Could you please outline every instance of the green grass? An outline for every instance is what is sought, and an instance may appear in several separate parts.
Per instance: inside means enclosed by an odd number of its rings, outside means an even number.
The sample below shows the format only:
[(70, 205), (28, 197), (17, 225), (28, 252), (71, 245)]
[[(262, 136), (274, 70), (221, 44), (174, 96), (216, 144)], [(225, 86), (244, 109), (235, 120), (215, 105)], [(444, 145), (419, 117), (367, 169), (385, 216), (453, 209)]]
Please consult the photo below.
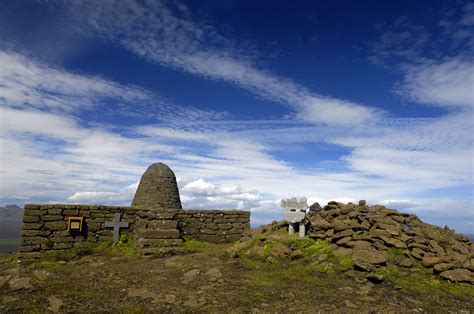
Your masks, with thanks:
[(183, 243), (183, 247), (186, 251), (191, 252), (202, 252), (211, 250), (217, 245), (206, 242), (200, 241), (196, 238), (197, 237), (186, 235), (182, 237), (184, 241)]
[(114, 243), (111, 241), (103, 241), (98, 243), (92, 242), (84, 242), (78, 247), (66, 250), (54, 251), (49, 251), (44, 253), (39, 261), (48, 262), (61, 261), (59, 260), (68, 261), (73, 260), (81, 257), (98, 253), (129, 257), (135, 257), (139, 255), (134, 243), (133, 239), (125, 237), (121, 237), (119, 243)]
[(406, 291), (410, 291), (414, 290), (425, 294), (438, 295), (452, 295), (462, 297), (469, 296), (474, 297), (474, 287), (464, 284), (454, 283), (442, 279), (432, 274), (430, 269), (427, 269), (422, 266), (418, 266), (418, 272), (411, 273), (410, 275), (403, 274), (394, 266), (389, 265), (389, 266), (378, 269), (376, 272), (383, 275), (386, 279), (399, 286)]
[(0, 239), (0, 246), (19, 246), (20, 244), (20, 239)]

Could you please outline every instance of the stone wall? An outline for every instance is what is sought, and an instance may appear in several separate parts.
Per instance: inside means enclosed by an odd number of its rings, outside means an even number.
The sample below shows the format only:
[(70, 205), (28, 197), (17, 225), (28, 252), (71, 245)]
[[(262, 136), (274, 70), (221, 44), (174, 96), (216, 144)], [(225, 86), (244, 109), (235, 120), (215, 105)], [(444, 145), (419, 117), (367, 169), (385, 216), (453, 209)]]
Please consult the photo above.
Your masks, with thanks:
[[(178, 251), (175, 246), (180, 244), (182, 235), (192, 235), (203, 241), (216, 242), (228, 242), (240, 239), (244, 231), (250, 228), (250, 213), (245, 211), (225, 210), (162, 210), (154, 208), (87, 205), (78, 205), (58, 204), (44, 205), (26, 204), (24, 213), (19, 258), (24, 259), (39, 258), (44, 252), (69, 249), (77, 246), (84, 242), (97, 242), (107, 240), (112, 240), (113, 228), (106, 228), (104, 223), (113, 220), (115, 213), (122, 213), (121, 220), (129, 223), (129, 227), (120, 229), (120, 233), (135, 238), (138, 246), (144, 255), (157, 251), (164, 253)], [(67, 229), (67, 218), (71, 216), (79, 216), (84, 218), (83, 232), (79, 234), (70, 233)], [(152, 250), (151, 246), (172, 247), (168, 249)]]
[[(64, 204), (42, 205), (26, 204), (25, 208), (21, 233), (20, 253), (19, 258), (39, 258), (43, 252), (54, 250), (60, 250), (69, 249), (87, 241), (95, 242), (112, 239), (113, 232), (113, 228), (105, 228), (104, 223), (113, 219), (115, 213), (122, 213), (122, 220), (129, 222), (129, 228), (125, 229), (121, 229), (121, 234), (132, 235), (134, 228), (135, 212), (129, 207), (103, 206), (87, 205), (68, 205)], [(83, 232), (79, 234), (73, 234), (67, 230), (67, 216), (79, 216), (84, 217), (84, 221)]]
[(178, 227), (182, 235), (188, 235), (193, 236), (202, 241), (217, 243), (231, 242), (238, 240), (242, 237), (244, 231), (250, 229), (250, 212), (246, 211), (232, 210), (185, 210), (178, 212), (177, 216), (178, 222)]

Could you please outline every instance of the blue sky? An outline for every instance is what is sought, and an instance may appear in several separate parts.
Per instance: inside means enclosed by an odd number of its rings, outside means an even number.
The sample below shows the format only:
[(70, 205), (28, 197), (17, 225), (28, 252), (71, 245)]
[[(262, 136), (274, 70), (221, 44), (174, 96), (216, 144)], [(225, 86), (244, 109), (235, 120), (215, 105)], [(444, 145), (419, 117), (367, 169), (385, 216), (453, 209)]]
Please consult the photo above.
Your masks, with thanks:
[(140, 176), (149, 164), (159, 161), (169, 164), (178, 178), (184, 208), (235, 208), (251, 210), (253, 225), (283, 218), (278, 200), (294, 196), (306, 196), (310, 202), (355, 201), (361, 199), (419, 215), (423, 220), (467, 233), (474, 229), (473, 167), (474, 101), (474, 3), (466, 1), (155, 1), (4, 1), (0, 3), (0, 85), (1, 169), (0, 204), (12, 204), (60, 202), (67, 203), (130, 204)]

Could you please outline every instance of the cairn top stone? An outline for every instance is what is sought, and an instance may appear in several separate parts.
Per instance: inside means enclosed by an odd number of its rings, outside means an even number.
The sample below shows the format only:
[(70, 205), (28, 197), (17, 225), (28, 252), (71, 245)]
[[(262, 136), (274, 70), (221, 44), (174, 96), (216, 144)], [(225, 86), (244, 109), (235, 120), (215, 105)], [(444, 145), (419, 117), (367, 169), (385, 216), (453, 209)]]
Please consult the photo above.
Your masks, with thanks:
[(132, 206), (143, 207), (152, 207), (162, 209), (182, 209), (176, 178), (174, 172), (165, 164), (160, 162), (150, 165), (143, 175), (141, 179), (133, 200)]

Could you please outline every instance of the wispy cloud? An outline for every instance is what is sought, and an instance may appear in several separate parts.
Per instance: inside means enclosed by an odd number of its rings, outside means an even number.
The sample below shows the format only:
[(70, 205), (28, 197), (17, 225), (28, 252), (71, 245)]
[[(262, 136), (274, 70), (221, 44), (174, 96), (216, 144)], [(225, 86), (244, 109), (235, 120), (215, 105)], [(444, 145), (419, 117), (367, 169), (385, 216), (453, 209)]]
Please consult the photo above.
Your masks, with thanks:
[(346, 100), (316, 94), (287, 78), (284, 78), (259, 67), (257, 54), (247, 47), (240, 47), (218, 33), (216, 29), (205, 22), (195, 20), (184, 4), (171, 2), (151, 2), (117, 1), (113, 2), (75, 1), (71, 9), (79, 20), (78, 24), (81, 30), (106, 38), (121, 45), (144, 59), (210, 79), (225, 81), (248, 90), (261, 97), (287, 105), (294, 110), (297, 119), (321, 123), (351, 125), (375, 119), (381, 115), (381, 111)]
[(474, 109), (474, 62), (471, 60), (463, 60), (461, 57), (437, 63), (432, 61), (412, 66), (406, 68), (403, 82), (397, 86), (397, 90), (400, 95), (416, 102), (431, 105), (450, 108), (456, 108)]
[(96, 114), (132, 117), (141, 117), (146, 116), (151, 121), (157, 121), (162, 120), (166, 121), (181, 120), (185, 117), (203, 120), (222, 119), (227, 113), (220, 113), (189, 107), (184, 107), (164, 101), (160, 96), (136, 86), (127, 86), (97, 76), (68, 72), (63, 69), (51, 66), (29, 57), (10, 51), (0, 51), (0, 105), (15, 108), (28, 108), (61, 113), (74, 113), (92, 111)]

